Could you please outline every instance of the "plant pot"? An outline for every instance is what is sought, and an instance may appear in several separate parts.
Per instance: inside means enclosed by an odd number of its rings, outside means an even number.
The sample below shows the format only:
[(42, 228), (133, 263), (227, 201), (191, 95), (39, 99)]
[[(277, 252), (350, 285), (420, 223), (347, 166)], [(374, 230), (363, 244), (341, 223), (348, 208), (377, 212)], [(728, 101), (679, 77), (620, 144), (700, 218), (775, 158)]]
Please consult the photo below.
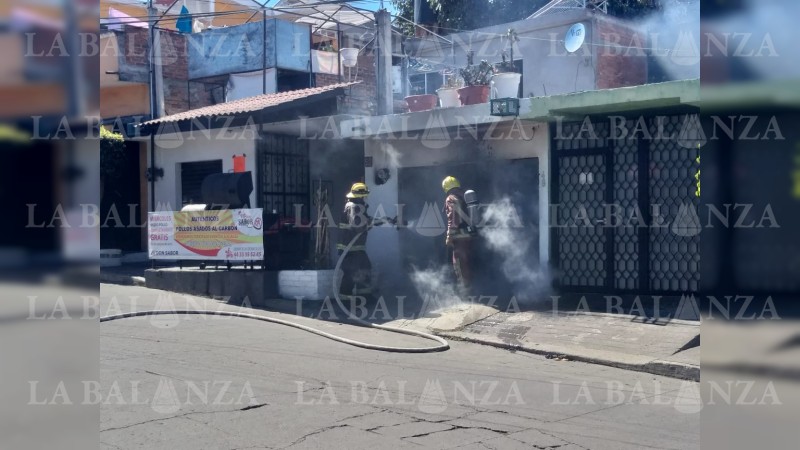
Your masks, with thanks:
[(458, 89), (458, 93), (462, 105), (471, 105), (489, 102), (489, 91), (490, 93), (489, 85), (476, 85), (474, 86), (468, 86)]
[(521, 74), (508, 72), (510, 73), (499, 73), (492, 76), (491, 83), (491, 90), (492, 98), (516, 98), (518, 97)]
[(436, 95), (432, 94), (424, 94), (420, 95), (416, 95), (405, 97), (405, 101), (407, 102), (408, 106), (409, 112), (415, 112), (428, 110), (433, 109), (436, 105), (438, 99)]
[(359, 48), (341, 48), (340, 53), (342, 61), (342, 65), (346, 67), (353, 67), (357, 64), (357, 60), (359, 52)]
[(441, 88), (436, 91), (439, 98), (440, 106), (443, 108), (453, 107), (457, 107), (461, 106), (461, 102), (459, 98), (458, 89), (456, 88)]

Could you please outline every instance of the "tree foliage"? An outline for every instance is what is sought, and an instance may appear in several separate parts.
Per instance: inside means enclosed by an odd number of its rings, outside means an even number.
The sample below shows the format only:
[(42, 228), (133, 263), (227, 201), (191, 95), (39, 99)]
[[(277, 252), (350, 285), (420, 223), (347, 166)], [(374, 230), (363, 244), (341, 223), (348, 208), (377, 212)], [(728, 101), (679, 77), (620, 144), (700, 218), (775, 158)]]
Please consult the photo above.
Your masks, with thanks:
[(125, 145), (123, 136), (121, 134), (112, 132), (102, 127), (100, 129), (100, 158), (101, 180), (110, 179), (119, 175), (124, 168), (125, 160)]
[[(426, 0), (436, 15), (436, 23), (441, 34), (447, 34), (521, 20), (525, 19), (550, 1), (548, 0)], [(608, 14), (618, 17), (633, 19), (646, 15), (660, 8), (661, 0), (615, 0), (608, 3)], [(413, 23), (414, 13), (414, 0), (392, 0), (398, 15)], [(407, 22), (403, 21), (399, 24), (409, 36), (413, 33), (413, 27)]]
[(608, 2), (608, 14), (614, 16), (622, 18), (633, 19), (645, 16), (662, 8), (661, 0), (617, 0)]

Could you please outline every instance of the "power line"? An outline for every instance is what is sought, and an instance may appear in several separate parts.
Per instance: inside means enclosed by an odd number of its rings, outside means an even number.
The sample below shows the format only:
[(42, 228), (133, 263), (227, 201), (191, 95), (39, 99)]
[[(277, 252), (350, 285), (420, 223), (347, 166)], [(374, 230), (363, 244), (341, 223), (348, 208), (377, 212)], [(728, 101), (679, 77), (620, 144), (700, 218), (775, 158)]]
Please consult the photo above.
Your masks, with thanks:
[[(255, 7), (229, 11), (211, 12), (207, 13), (171, 14), (152, 16), (130, 16), (130, 19), (141, 19), (145, 21), (155, 18), (165, 22), (171, 22), (188, 16), (192, 19), (200, 18), (219, 17), (242, 14), (265, 9), (278, 13), (303, 17), (310, 17), (310, 16), (297, 13), (291, 10), (304, 10), (311, 9), (315, 6), (336, 5), (342, 5), (355, 11), (372, 13), (373, 12), (350, 4), (366, 1), (379, 1), (377, 0), (331, 0), (325, 2), (302, 4), (295, 6), (277, 8), (273, 7)], [(696, 53), (685, 53), (677, 52), (673, 49), (653, 47), (621, 45), (616, 43), (602, 43), (584, 42), (586, 46), (600, 47), (631, 51), (643, 51), (660, 52), (677, 56), (696, 56)], [(445, 27), (439, 27), (439, 29), (460, 33), (470, 33), (483, 36), (505, 38), (506, 33), (494, 33), (476, 30), (468, 30)], [(563, 39), (546, 38), (531, 36), (518, 36), (520, 40), (524, 40), (554, 43), (564, 43)], [(116, 21), (109, 21), (101, 24), (106, 26), (130, 24), (130, 20), (127, 18)], [(320, 20), (327, 19), (331, 22), (349, 26), (363, 27), (365, 26), (343, 22), (325, 17), (311, 17)], [(394, 13), (392, 17), (405, 21), (416, 26), (422, 26)], [(435, 35), (445, 40), (448, 44), (452, 44), (451, 40), (433, 33)], [(218, 1), (216, 3), (238, 6), (238, 4)], [(211, 3), (215, 2), (211, 0), (196, 0)], [(312, 14), (320, 14), (318, 11)]]
[[(668, 49), (653, 47), (625, 46), (613, 43), (599, 43), (585, 42), (587, 46), (605, 47), (628, 50), (645, 50), (669, 53), (674, 55), (683, 56), (700, 56), (694, 53), (684, 54), (674, 52), (674, 49)], [(493, 33), (475, 30), (468, 30), (445, 27), (437, 27), (438, 29), (452, 31), (459, 33), (470, 33), (487, 36), (504, 38), (508, 37), (506, 33)], [(559, 39), (541, 38), (533, 36), (518, 36), (519, 39), (525, 39), (535, 41), (540, 41), (560, 43), (564, 43), (564, 39)], [(420, 26), (400, 16), (394, 16), (417, 26)], [(452, 43), (449, 39), (447, 43)]]

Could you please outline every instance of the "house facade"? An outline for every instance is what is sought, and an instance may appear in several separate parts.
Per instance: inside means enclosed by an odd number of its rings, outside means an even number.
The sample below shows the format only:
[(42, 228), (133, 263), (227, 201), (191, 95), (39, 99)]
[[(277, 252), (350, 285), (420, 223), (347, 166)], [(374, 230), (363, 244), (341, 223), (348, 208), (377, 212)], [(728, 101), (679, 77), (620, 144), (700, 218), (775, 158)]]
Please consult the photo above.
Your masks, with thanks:
[[(585, 11), (574, 11), (555, 17), (512, 23), (521, 39), (516, 51), (522, 71), (522, 94), (518, 116), (491, 116), (489, 103), (376, 116), (363, 98), (375, 90), (374, 72), (350, 85), (345, 74), (318, 73), (297, 71), (313, 57), (311, 52), (286, 56), (297, 67), (281, 66), (279, 54), (269, 57), (277, 92), (205, 106), (169, 115), (143, 128), (156, 135), (155, 167), (164, 172), (148, 184), (155, 194), (157, 209), (176, 209), (195, 201), (202, 174), (232, 170), (232, 155), (244, 155), (255, 182), (250, 204), (303, 224), (319, 220), (314, 193), (325, 187), (334, 221), (351, 182), (362, 180), (369, 184), (371, 213), (392, 217), (401, 216), (409, 225), (404, 229), (375, 228), (366, 246), (379, 273), (408, 273), (411, 267), (444, 263), (441, 179), (448, 174), (459, 177), (467, 188), (475, 189), (483, 205), (510, 205), (517, 215), (513, 237), (523, 269), (541, 274), (534, 279), (571, 292), (647, 293), (662, 295), (705, 291), (731, 275), (715, 258), (701, 258), (711, 245), (699, 238), (709, 217), (709, 206), (701, 201), (699, 185), (700, 149), (708, 144), (708, 119), (700, 113), (699, 80), (690, 78), (652, 84), (650, 52), (629, 48), (627, 53), (602, 51), (610, 37), (599, 38), (604, 33), (638, 33), (629, 25)], [(501, 52), (508, 42), (496, 38), (508, 26), (476, 31), (472, 37), (450, 35), (453, 45), (443, 51), (434, 35), (410, 43), (409, 60), (435, 62), (452, 65), (478, 46)], [(205, 42), (187, 45), (187, 77), (207, 83), (210, 77), (232, 77), (211, 66), (195, 63), (221, 34), (191, 37)], [(583, 23), (589, 34), (578, 51), (564, 53), (552, 39), (577, 23)], [(408, 65), (395, 95), (410, 91), (418, 74)], [(258, 73), (263, 91), (265, 75), (256, 62), (234, 56), (230, 63), (250, 63), (241, 70)], [(281, 69), (312, 87), (281, 86)], [(251, 24), (230, 31), (245, 36), (264, 24)], [(358, 56), (365, 68), (375, 63), (369, 51)], [(237, 102), (261, 102), (257, 107), (239, 108)]]
[(411, 225), (405, 234), (383, 229), (373, 230), (367, 249), (384, 271), (401, 273), (430, 259), (445, 265), (445, 256), (430, 250), (443, 247), (444, 232), (442, 179), (449, 174), (460, 178), (465, 187), (476, 191), (485, 211), (508, 203), (515, 213), (509, 237), (525, 256), (514, 262), (531, 271), (541, 271), (558, 286), (568, 291), (673, 293), (700, 290), (699, 231), (696, 227), (697, 208), (698, 134), (699, 81), (682, 81), (520, 100), (520, 115), (512, 118), (490, 116), (487, 104), (344, 121), (341, 128), (347, 137), (365, 139), (365, 156), (370, 160), (364, 176), (371, 189), (371, 203), (386, 210), (388, 217), (400, 213)]
[[(291, 215), (293, 210), (282, 205), (285, 195), (306, 196), (303, 203), (308, 204), (312, 171), (308, 165), (311, 144), (290, 144), (284, 133), (299, 135), (302, 130), (297, 126), (278, 131), (270, 142), (281, 142), (280, 149), (260, 143), (265, 132), (260, 125), (342, 113), (366, 115), (375, 113), (376, 81), (371, 36), (361, 24), (372, 16), (360, 13), (355, 16), (343, 6), (330, 13), (343, 15), (342, 22), (310, 17), (306, 15), (270, 13), (266, 18), (260, 15), (224, 28), (209, 28), (193, 33), (181, 33), (165, 27), (157, 31), (155, 62), (155, 115), (150, 110), (149, 30), (139, 24), (116, 25), (102, 34), (101, 75), (102, 117), (105, 126), (125, 135), (129, 155), (125, 179), (113, 180), (109, 183), (110, 194), (100, 215), (107, 217), (113, 204), (124, 223), (145, 223), (147, 211), (179, 208), (190, 203), (197, 203), (201, 180), (210, 173), (231, 171), (233, 155), (244, 155), (256, 186), (262, 181), (270, 200), (253, 193), (251, 204)], [(134, 126), (158, 118), (166, 118), (208, 107), (219, 106), (254, 97), (309, 90), (308, 96), (301, 94), (302, 106), (279, 97), (275, 102), (284, 105), (276, 109), (269, 101), (257, 117), (259, 126), (232, 127), (223, 123), (214, 123), (210, 129), (201, 124), (187, 130), (181, 120), (165, 120), (146, 132)], [(126, 231), (112, 228), (105, 230), (104, 244), (127, 251), (146, 249), (146, 231), (140, 227)], [(285, 187), (258, 178), (270, 170), (264, 158), (280, 161), (281, 172), (290, 165), (302, 176)], [(360, 49), (355, 68), (342, 68), (337, 50), (345, 45)], [(329, 94), (312, 90), (327, 86), (334, 86)], [(233, 117), (241, 111), (225, 110), (222, 115)], [(288, 159), (281, 156), (285, 148), (294, 156)], [(219, 128), (228, 129), (230, 134), (219, 136)], [(346, 90), (335, 88), (350, 80)], [(307, 206), (303, 217), (308, 218)]]

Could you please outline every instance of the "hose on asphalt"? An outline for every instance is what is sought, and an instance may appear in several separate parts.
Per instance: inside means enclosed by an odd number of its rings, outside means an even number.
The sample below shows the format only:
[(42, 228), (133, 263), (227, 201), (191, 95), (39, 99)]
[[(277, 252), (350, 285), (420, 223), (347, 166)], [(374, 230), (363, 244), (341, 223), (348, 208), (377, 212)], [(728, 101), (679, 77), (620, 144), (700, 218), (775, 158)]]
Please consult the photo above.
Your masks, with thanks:
[[(162, 315), (208, 315), (245, 318), (279, 324), (303, 330), (332, 340), (361, 348), (388, 352), (409, 353), (424, 353), (444, 351), (449, 349), (449, 343), (442, 338), (425, 332), (371, 323), (356, 317), (349, 318), (363, 326), (392, 332), (420, 337), (437, 342), (438, 345), (426, 347), (401, 347), (377, 345), (338, 336), (312, 327), (289, 321), (267, 316), (239, 312), (206, 310), (147, 310), (124, 313), (101, 317), (100, 322), (106, 322), (128, 318), (136, 317)], [(340, 282), (338, 282), (342, 262), (351, 248), (362, 233), (358, 233), (349, 243), (340, 256), (334, 270), (334, 297), (339, 307), (344, 311), (348, 311), (339, 297)]]

